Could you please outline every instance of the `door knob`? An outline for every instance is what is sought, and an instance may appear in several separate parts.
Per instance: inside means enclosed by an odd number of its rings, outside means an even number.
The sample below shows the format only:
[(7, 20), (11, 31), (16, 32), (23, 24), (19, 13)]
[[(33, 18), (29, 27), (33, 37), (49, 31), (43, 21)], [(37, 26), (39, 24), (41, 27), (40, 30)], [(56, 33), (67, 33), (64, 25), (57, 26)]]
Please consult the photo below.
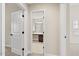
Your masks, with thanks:
[(64, 38), (67, 38), (65, 35)]
[(13, 36), (13, 34), (10, 34), (10, 36)]

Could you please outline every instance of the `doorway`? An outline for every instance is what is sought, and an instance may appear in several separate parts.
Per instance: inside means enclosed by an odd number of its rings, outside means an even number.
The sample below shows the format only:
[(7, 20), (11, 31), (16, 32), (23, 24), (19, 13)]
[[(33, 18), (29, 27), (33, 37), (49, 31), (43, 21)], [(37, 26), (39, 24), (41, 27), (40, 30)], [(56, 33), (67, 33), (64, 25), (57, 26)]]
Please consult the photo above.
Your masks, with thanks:
[(31, 25), (32, 29), (32, 34), (31, 32), (32, 38), (31, 49), (32, 55), (39, 56), (43, 56), (44, 54), (44, 19), (45, 21), (44, 15), (45, 11), (43, 10), (32, 10), (31, 15), (32, 27)]
[(5, 55), (8, 56), (19, 56), (24, 55), (24, 11), (20, 8), (17, 6), (18, 5), (13, 3), (11, 4), (6, 3), (5, 6), (5, 20), (6, 18), (5, 24), (6, 22), (5, 27)]

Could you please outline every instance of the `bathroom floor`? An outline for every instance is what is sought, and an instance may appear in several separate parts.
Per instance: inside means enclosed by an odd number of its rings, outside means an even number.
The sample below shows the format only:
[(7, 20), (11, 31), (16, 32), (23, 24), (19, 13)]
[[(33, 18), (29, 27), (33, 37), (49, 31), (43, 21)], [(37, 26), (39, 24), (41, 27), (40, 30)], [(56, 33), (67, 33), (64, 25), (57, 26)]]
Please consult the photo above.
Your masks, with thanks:
[(33, 55), (43, 55), (43, 43), (42, 42), (34, 41), (33, 40), (32, 47), (32, 51)]

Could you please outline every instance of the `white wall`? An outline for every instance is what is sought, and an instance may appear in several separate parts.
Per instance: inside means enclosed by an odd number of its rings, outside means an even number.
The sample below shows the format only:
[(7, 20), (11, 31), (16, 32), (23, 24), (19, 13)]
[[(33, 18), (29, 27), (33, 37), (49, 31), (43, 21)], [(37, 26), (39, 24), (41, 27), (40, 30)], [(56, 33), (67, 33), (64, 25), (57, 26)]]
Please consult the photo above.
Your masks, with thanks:
[(43, 9), (46, 10), (46, 15), (45, 13), (46, 17), (45, 22), (46, 20), (45, 25), (46, 26), (44, 34), (45, 34), (45, 38), (46, 44), (45, 43), (46, 47), (45, 45), (46, 52), (45, 53), (54, 55), (58, 55), (59, 53), (59, 4), (30, 4), (29, 11), (30, 9), (30, 12), (33, 10)]
[(19, 6), (18, 8), (17, 5), (14, 3), (15, 4), (11, 3), (6, 3), (5, 6), (5, 45), (9, 47), (10, 47), (11, 43), (10, 35), (11, 31), (11, 13), (15, 11), (20, 10)]
[(2, 4), (0, 2), (0, 57), (2, 54)]

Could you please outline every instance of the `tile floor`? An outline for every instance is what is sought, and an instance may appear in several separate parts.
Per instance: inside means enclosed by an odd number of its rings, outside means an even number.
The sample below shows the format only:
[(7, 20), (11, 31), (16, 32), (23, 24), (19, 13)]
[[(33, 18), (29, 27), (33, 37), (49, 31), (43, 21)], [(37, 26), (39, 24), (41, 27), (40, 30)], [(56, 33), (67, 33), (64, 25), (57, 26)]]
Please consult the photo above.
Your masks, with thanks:
[(43, 43), (41, 42), (33, 41), (32, 46), (32, 53), (33, 57), (34, 55), (39, 56), (43, 56)]

